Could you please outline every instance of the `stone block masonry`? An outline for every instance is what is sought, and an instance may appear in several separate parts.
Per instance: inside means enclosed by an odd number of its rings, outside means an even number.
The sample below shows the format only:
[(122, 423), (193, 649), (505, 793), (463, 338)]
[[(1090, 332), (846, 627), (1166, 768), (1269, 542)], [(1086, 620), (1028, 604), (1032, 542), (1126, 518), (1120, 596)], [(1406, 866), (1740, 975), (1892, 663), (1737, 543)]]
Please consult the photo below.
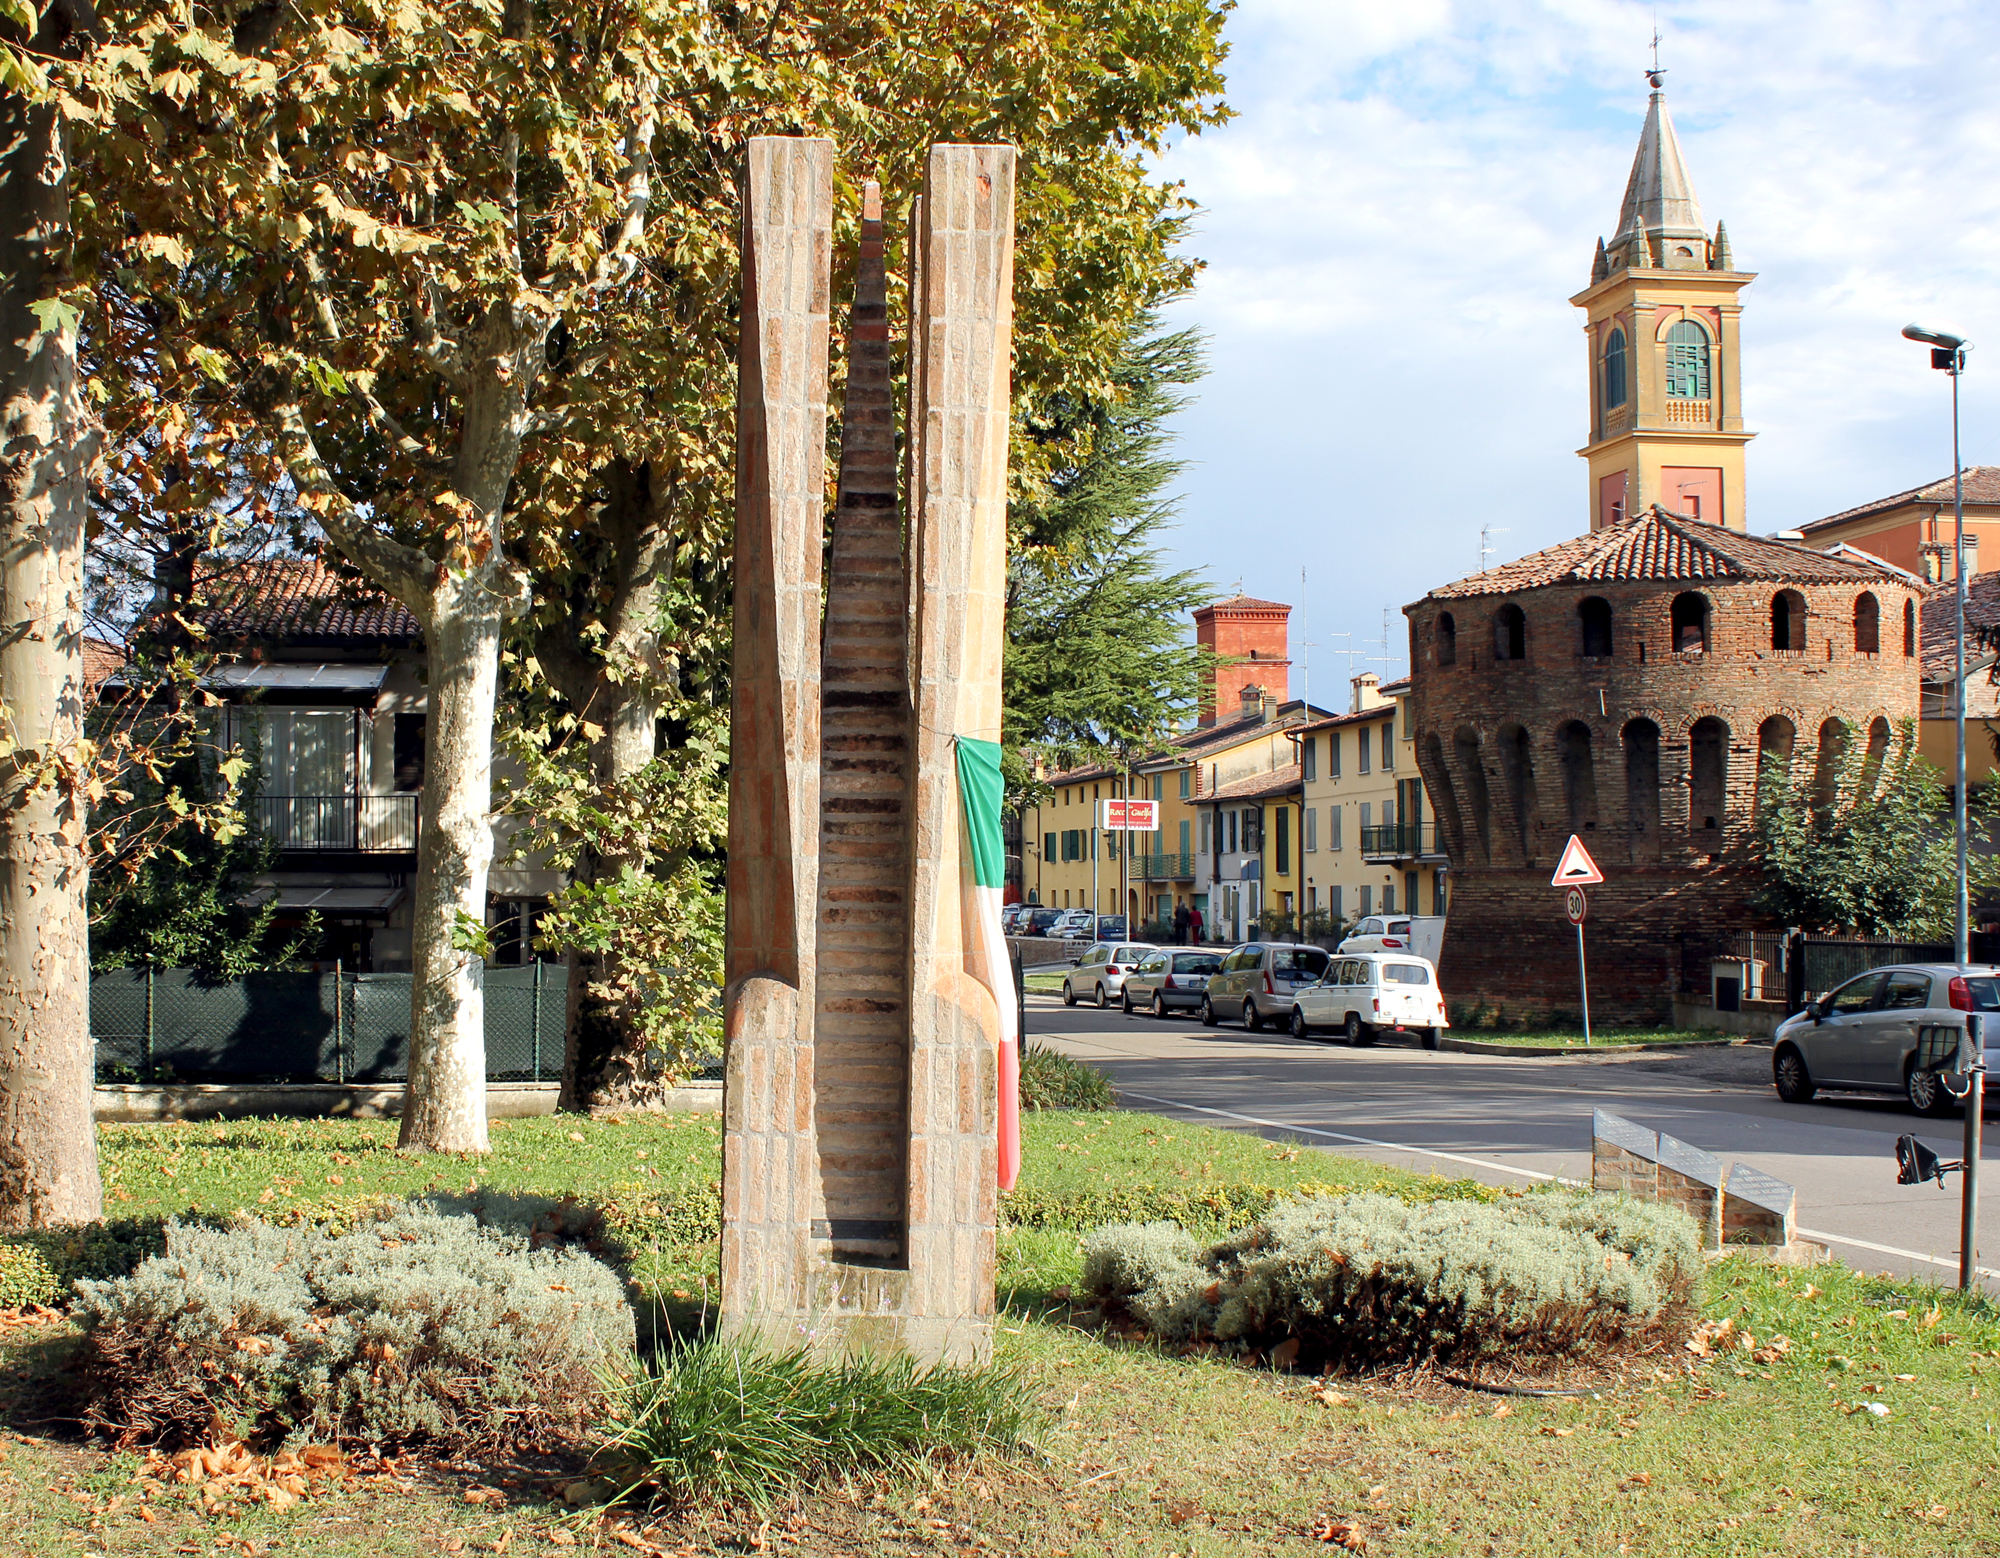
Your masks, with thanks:
[(735, 698), (732, 746), (722, 1311), (725, 1327), (823, 1351), (905, 1350), (926, 1361), (976, 1359), (991, 1353), (997, 1212), (998, 1012), (988, 988), (968, 971), (976, 934), (960, 913), (969, 870), (962, 848), (955, 737), (999, 739), (1015, 161), (1009, 147), (934, 146), (911, 232), (907, 522), (899, 509), (881, 197), (865, 189), (825, 612), (819, 610), (819, 463), (826, 398), (832, 147), (828, 142), (762, 137), (751, 142), (745, 196)]

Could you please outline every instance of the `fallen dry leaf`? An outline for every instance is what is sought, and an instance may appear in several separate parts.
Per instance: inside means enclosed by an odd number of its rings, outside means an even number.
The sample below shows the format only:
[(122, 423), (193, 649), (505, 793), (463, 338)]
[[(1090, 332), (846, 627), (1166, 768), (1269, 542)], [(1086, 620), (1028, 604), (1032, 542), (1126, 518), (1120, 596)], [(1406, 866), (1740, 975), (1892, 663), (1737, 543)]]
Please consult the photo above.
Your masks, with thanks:
[(1297, 1359), (1301, 1346), (1300, 1338), (1292, 1337), (1271, 1349), (1270, 1360), (1273, 1367), (1279, 1369), (1289, 1369)]
[(1366, 1538), (1359, 1529), (1350, 1522), (1332, 1517), (1326, 1517), (1315, 1523), (1309, 1534), (1317, 1540), (1354, 1552), (1365, 1552), (1367, 1547)]
[(1573, 1428), (1561, 1427), (1556, 1427), (1552, 1425), (1544, 1425), (1541, 1430), (1542, 1435), (1557, 1437), (1568, 1437), (1573, 1435), (1575, 1431)]
[(1513, 1408), (1510, 1404), (1503, 1402), (1494, 1409), (1491, 1416), (1496, 1419), (1511, 1415)]
[(566, 1529), (557, 1526), (545, 1533), (545, 1540), (554, 1545), (563, 1546), (576, 1546), (576, 1537)]

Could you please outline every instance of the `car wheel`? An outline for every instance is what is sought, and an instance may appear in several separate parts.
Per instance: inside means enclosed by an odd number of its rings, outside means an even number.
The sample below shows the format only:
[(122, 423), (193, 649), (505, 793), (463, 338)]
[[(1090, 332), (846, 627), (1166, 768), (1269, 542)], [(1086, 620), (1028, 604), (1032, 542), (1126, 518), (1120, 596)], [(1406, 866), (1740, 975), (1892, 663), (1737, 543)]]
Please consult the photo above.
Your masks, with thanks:
[(1106, 987), (1102, 982), (1098, 982), (1095, 988), (1095, 1003), (1098, 1009), (1103, 1010), (1109, 1005)]
[(1906, 1094), (1913, 1110), (1920, 1115), (1934, 1118), (1954, 1113), (1953, 1101), (1945, 1090), (1937, 1073), (1919, 1070), (1913, 1063), (1906, 1073)]
[(1440, 1046), (1440, 1034), (1438, 1029), (1434, 1027), (1419, 1029), (1419, 1036), (1422, 1047), (1427, 1050), (1437, 1051)]
[(1163, 993), (1155, 991), (1151, 1005), (1151, 1016), (1157, 1020), (1165, 1020), (1169, 1014), (1164, 1000)]
[(1123, 1011), (1128, 1016), (1133, 1014), (1134, 1009), (1129, 988), (1121, 993), (1121, 1003)]
[(1246, 996), (1243, 1003), (1241, 1020), (1245, 1031), (1254, 1033), (1262, 1031), (1263, 1020), (1255, 1005), (1253, 998)]
[(1362, 1047), (1372, 1043), (1373, 1037), (1357, 1013), (1349, 1012), (1344, 1027), (1345, 1038), (1348, 1045), (1354, 1047)]
[(1310, 1038), (1310, 1030), (1301, 1008), (1295, 1006), (1292, 1011), (1290, 1019), (1290, 1030), (1293, 1037), (1298, 1040), (1304, 1041)]
[(1062, 990), (1062, 996), (1063, 1004), (1067, 1007), (1074, 1007), (1076, 1003), (1075, 995), (1069, 981), (1065, 979)]
[(1781, 1046), (1774, 1057), (1773, 1067), (1774, 1083), (1779, 1098), (1787, 1103), (1802, 1104), (1810, 1102), (1816, 1094), (1816, 1088), (1800, 1052), (1794, 1045)]
[(1214, 1027), (1219, 1025), (1219, 1017), (1210, 1000), (1204, 995), (1200, 1011), (1201, 1022), (1205, 1026)]

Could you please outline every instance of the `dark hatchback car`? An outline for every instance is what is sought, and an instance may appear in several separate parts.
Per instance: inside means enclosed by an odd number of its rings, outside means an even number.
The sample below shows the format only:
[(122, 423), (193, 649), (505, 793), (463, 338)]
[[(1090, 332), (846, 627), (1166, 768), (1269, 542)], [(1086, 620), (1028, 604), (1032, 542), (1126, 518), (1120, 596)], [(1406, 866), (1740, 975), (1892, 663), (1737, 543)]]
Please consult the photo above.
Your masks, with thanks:
[(1962, 1027), (1966, 1012), (1986, 1013), (1984, 1044), (1989, 1069), (2000, 1064), (2000, 967), (1976, 964), (1963, 971), (1951, 964), (1894, 965), (1868, 971), (1819, 998), (1781, 1024), (1773, 1038), (1773, 1081), (1780, 1098), (1789, 1103), (1808, 1103), (1820, 1087), (1903, 1095), (1920, 1115), (1944, 1115), (1956, 1107), (1935, 1073), (1916, 1065), (1920, 1029)]

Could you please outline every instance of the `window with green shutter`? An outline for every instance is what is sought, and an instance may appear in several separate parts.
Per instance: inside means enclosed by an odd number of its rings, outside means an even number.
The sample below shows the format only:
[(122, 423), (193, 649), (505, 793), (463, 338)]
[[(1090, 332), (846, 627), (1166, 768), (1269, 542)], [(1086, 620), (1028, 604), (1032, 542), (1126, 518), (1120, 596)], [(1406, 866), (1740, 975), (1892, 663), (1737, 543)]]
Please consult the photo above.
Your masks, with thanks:
[(1701, 325), (1691, 320), (1682, 320), (1671, 327), (1666, 338), (1666, 393), (1670, 398), (1707, 399), (1710, 394), (1710, 348), (1707, 334)]
[(1607, 409), (1623, 406), (1627, 398), (1627, 342), (1623, 330), (1614, 328), (1605, 349), (1603, 367), (1604, 403)]

